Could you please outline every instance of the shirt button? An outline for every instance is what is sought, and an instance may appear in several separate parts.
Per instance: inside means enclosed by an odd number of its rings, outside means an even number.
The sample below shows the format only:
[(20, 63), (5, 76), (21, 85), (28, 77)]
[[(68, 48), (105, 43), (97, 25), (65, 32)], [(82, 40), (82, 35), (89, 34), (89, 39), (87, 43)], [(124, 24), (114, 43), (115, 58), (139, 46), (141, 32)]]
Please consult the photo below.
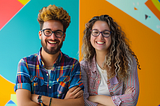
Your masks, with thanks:
[(110, 92), (110, 95), (113, 96), (115, 94), (112, 92)]
[(107, 84), (110, 84), (110, 81), (107, 81)]

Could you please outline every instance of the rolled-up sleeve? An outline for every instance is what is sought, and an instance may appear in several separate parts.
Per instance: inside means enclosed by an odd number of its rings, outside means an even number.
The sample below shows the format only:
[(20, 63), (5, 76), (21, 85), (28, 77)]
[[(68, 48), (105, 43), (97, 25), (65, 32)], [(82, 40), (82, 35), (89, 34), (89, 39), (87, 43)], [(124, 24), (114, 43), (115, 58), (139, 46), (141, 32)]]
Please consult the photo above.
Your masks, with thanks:
[(137, 64), (135, 58), (133, 59), (133, 63), (132, 67), (133, 67), (131, 72), (127, 80), (127, 84), (126, 82), (125, 87), (124, 91), (125, 91), (127, 87), (134, 87), (134, 91), (130, 94), (126, 94), (120, 95), (112, 96), (112, 99), (115, 105), (118, 106), (136, 106), (138, 100), (139, 92), (139, 83), (137, 71)]
[(81, 80), (81, 74), (80, 65), (78, 61), (76, 60), (75, 60), (72, 70), (71, 82), (70, 83), (69, 89), (75, 86), (78, 86), (82, 88), (82, 90), (84, 90), (84, 86)]
[(16, 79), (16, 84), (14, 88), (15, 93), (17, 89), (25, 89), (31, 91), (30, 78), (29, 71), (28, 70), (28, 66), (26, 62), (25, 61), (25, 57), (23, 60), (22, 58), (18, 64), (17, 74)]

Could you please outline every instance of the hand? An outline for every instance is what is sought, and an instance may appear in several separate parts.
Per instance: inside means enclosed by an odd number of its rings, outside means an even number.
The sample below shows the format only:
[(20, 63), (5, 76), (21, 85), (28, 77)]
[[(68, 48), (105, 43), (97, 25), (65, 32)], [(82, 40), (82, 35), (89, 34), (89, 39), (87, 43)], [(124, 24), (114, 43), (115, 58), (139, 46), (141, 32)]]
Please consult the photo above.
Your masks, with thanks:
[(81, 90), (81, 88), (77, 86), (75, 87), (74, 87), (68, 90), (68, 91), (64, 99), (73, 99), (78, 98), (82, 96), (83, 96), (83, 90)]
[(127, 89), (126, 89), (124, 94), (129, 94), (133, 92), (135, 90), (134, 87), (127, 87)]

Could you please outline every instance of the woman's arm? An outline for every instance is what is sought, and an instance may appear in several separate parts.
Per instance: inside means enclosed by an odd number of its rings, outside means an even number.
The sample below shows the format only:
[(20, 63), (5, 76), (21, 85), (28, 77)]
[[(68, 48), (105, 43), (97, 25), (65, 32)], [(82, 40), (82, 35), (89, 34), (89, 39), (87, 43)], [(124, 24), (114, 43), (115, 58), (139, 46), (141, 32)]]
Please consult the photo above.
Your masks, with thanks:
[(105, 106), (115, 106), (115, 104), (113, 102), (111, 97), (109, 96), (101, 95), (98, 95), (94, 96), (89, 96), (89, 100), (93, 102), (101, 104)]
[[(88, 85), (88, 78), (86, 72), (86, 70), (88, 70), (86, 63), (83, 61), (81, 61), (80, 65), (81, 63), (81, 70), (82, 80), (84, 87), (84, 92), (83, 96), (84, 98), (85, 106), (97, 106), (97, 103), (92, 102), (88, 100), (89, 96)], [(99, 104), (98, 106), (100, 106)]]
[[(95, 102), (105, 106), (115, 106), (115, 105), (111, 97), (109, 96), (101, 95), (97, 95), (95, 96), (89, 96), (89, 100), (93, 102)], [(132, 87), (128, 87), (125, 92), (125, 94), (131, 94), (134, 90), (134, 88)], [(98, 106), (99, 106), (99, 105), (98, 104)]]
[(130, 105), (135, 106), (137, 102), (139, 93), (139, 83), (138, 79), (137, 70), (136, 62), (134, 59), (133, 69), (130, 74), (130, 75), (127, 80), (127, 85), (126, 83), (125, 88), (126, 88), (124, 94), (121, 95), (109, 96), (100, 95), (92, 96), (89, 97), (89, 100), (93, 102), (102, 104), (106, 106), (115, 106), (113, 105), (119, 106), (119, 105), (123, 106)]
[(137, 71), (137, 65), (136, 60), (134, 57), (133, 60), (132, 69), (130, 74), (125, 85), (125, 88), (126, 89), (125, 92), (127, 89), (126, 88), (133, 87), (132, 90), (132, 92), (128, 94), (119, 95), (113, 96), (112, 97), (113, 102), (117, 105), (125, 106), (128, 105), (132, 106), (136, 106), (138, 100), (139, 92), (139, 83)]

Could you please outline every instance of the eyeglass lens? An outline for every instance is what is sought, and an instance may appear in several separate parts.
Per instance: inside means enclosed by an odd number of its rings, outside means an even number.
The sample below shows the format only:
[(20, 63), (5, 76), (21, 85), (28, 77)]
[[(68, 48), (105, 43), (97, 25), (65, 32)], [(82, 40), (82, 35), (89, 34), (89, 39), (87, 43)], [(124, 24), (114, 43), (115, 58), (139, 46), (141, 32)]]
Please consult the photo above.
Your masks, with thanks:
[(44, 29), (43, 31), (45, 36), (51, 36), (52, 34), (53, 33), (54, 33), (56, 37), (60, 38), (64, 35), (63, 31), (59, 30), (55, 31), (53, 31), (50, 29)]
[(110, 31), (106, 30), (105, 30), (101, 32), (99, 30), (95, 29), (93, 29), (92, 31), (91, 29), (91, 34), (96, 37), (100, 35), (100, 33), (105, 37), (109, 37), (110, 35)]

